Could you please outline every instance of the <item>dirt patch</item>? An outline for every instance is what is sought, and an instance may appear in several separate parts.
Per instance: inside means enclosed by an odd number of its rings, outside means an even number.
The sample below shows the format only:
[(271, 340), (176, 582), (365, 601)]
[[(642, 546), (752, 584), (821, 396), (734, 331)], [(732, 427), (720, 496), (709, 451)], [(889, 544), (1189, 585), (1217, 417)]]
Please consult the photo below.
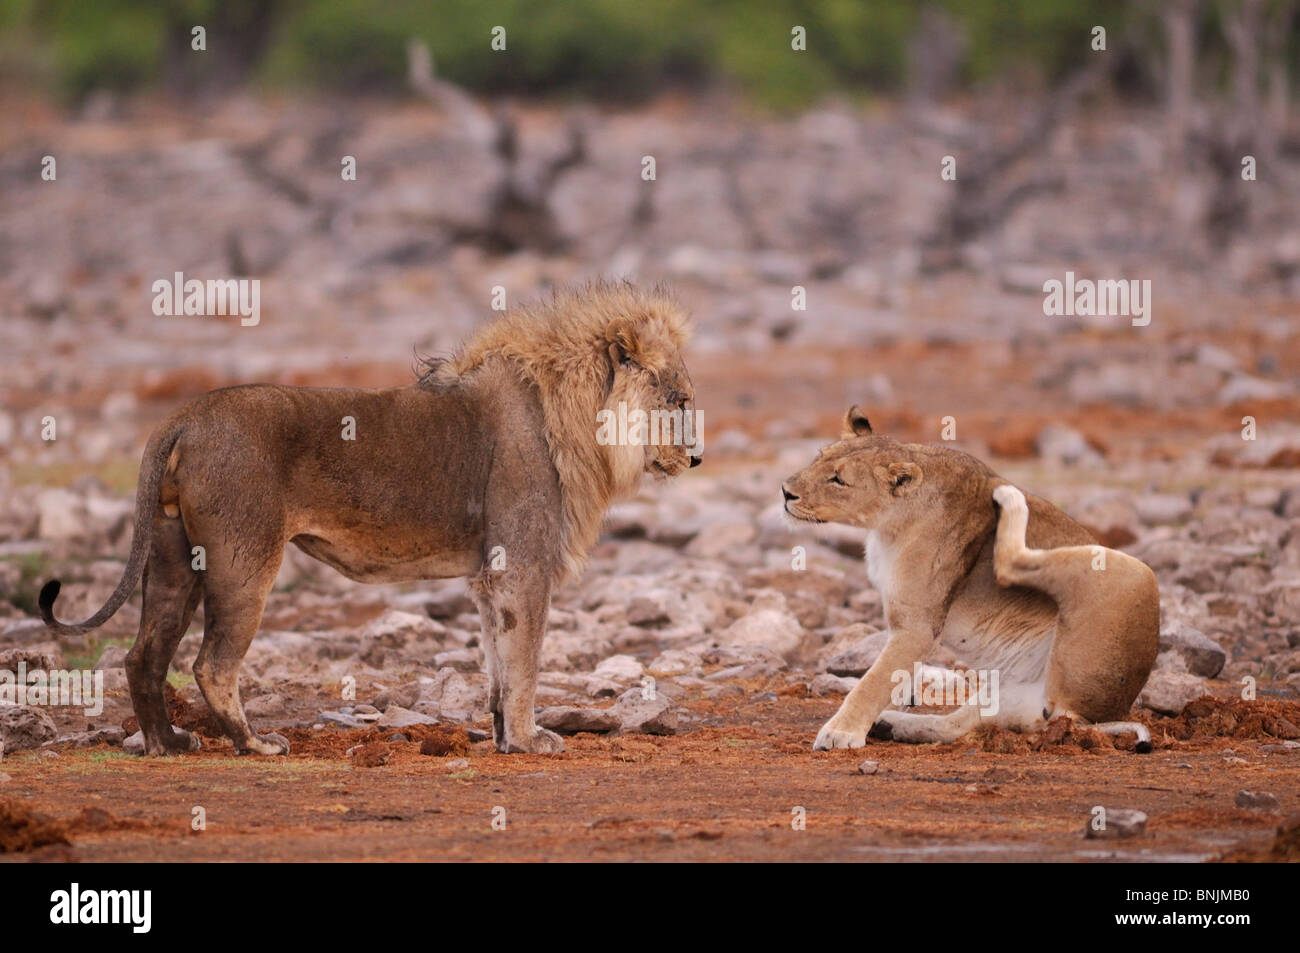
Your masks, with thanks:
[(1277, 862), (1300, 863), (1300, 813), (1288, 818), (1277, 826), (1272, 844), (1265, 850), (1244, 850), (1231, 851), (1218, 858), (1219, 862), (1232, 863), (1262, 863)]
[[(291, 756), (232, 758), (228, 747), (214, 746), (177, 758), (98, 760), (89, 749), (66, 749), (58, 759), (15, 758), (6, 768), (32, 795), (29, 810), (50, 814), (64, 839), (76, 841), (63, 859), (82, 860), (783, 860), (1089, 860), (1097, 848), (1081, 836), (1094, 804), (1137, 809), (1150, 815), (1148, 833), (1117, 848), (1127, 860), (1204, 860), (1224, 855), (1226, 844), (1254, 859), (1284, 859), (1287, 841), (1273, 854), (1279, 815), (1238, 809), (1233, 800), (1241, 788), (1273, 790), (1283, 817), (1300, 811), (1300, 757), (1261, 750), (1262, 744), (1206, 734), (1217, 723), (1203, 719), (1194, 738), (1182, 741), (1157, 727), (1179, 719), (1148, 719), (1163, 748), (1141, 756), (1112, 746), (1117, 740), (1059, 720), (1031, 736), (989, 731), (952, 745), (909, 745), (872, 739), (860, 750), (812, 752), (811, 742), (839, 699), (780, 696), (760, 703), (745, 695), (729, 700), (684, 699), (688, 727), (674, 737), (574, 735), (562, 756), (504, 755), (458, 728), (286, 730), (294, 747)], [(419, 754), (429, 739), (446, 739), (447, 754), (469, 758), (473, 770), (447, 772), (445, 760)], [(389, 754), (384, 766), (361, 771), (346, 752), (359, 745), (377, 745)], [(1206, 709), (1294, 715), (1294, 705), (1223, 703)], [(196, 802), (207, 811), (208, 829), (196, 835), (187, 823)], [(506, 831), (491, 828), (493, 806), (506, 809)], [(806, 829), (791, 828), (795, 807), (806, 813)], [(866, 776), (857, 769), (864, 760), (876, 761), (879, 770)], [(104, 799), (86, 811), (88, 789)]]
[(388, 743), (380, 741), (374, 741), (357, 746), (351, 753), (351, 761), (354, 766), (368, 768), (379, 767), (388, 763), (393, 755)]
[(1300, 739), (1300, 702), (1269, 700), (1246, 701), (1238, 699), (1221, 699), (1206, 695), (1193, 701), (1176, 718), (1151, 718), (1146, 721), (1153, 732), (1153, 744), (1157, 742), (1155, 734), (1158, 730), (1177, 740), (1184, 741), (1214, 738), (1232, 738), (1267, 741)]
[(473, 745), (464, 728), (458, 726), (453, 728), (430, 729), (421, 742), (419, 750), (421, 755), (440, 757), (469, 755)]
[[(204, 701), (190, 702), (177, 692), (170, 683), (164, 683), (164, 699), (172, 725), (213, 740), (224, 739), (226, 735), (215, 715)], [(121, 727), (128, 736), (140, 731), (138, 720), (132, 715), (123, 720)]]
[(32, 811), (20, 803), (10, 800), (0, 801), (0, 853), (22, 853), (53, 845), (70, 845), (68, 826), (46, 815)]
[[(348, 758), (348, 752), (354, 748), (381, 743), (386, 744), (392, 754), (419, 754), (439, 756), (469, 756), (475, 744), (463, 726), (415, 725), (400, 729), (384, 728), (350, 729), (342, 730), (329, 728), (318, 730), (303, 728), (291, 728), (281, 731), (290, 740), (292, 755), (337, 760)], [(405, 736), (406, 741), (389, 741), (396, 735)]]

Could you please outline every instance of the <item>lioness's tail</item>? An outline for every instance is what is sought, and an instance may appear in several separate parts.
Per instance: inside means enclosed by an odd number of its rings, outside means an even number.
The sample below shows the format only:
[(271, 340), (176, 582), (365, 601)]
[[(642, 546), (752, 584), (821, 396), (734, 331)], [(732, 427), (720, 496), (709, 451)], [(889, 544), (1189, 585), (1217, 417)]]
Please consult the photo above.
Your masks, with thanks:
[(160, 487), (169, 457), (182, 430), (178, 422), (154, 432), (143, 454), (140, 480), (138, 484), (131, 549), (122, 578), (104, 606), (83, 623), (65, 624), (54, 619), (53, 607), (62, 585), (57, 579), (47, 582), (39, 592), (38, 603), (44, 623), (57, 634), (66, 635), (77, 634), (99, 627), (111, 618), (132, 593), (141, 579), (150, 549), (153, 521), (158, 508)]

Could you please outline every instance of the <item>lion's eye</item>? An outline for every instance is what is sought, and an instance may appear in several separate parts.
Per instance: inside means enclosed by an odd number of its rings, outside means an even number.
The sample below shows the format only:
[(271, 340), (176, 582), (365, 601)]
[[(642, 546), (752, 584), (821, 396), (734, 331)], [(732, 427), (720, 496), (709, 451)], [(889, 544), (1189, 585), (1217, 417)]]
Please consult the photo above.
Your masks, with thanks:
[(830, 477), (828, 482), (838, 485), (842, 486), (846, 485), (837, 472)]

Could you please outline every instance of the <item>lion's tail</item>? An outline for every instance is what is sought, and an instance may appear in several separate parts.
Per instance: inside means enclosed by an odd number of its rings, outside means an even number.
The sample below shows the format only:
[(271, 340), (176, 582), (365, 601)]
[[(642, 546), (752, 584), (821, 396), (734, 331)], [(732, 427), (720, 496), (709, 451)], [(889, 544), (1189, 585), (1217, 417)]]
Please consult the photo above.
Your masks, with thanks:
[(122, 576), (116, 588), (105, 604), (90, 618), (80, 623), (65, 625), (54, 618), (53, 607), (62, 586), (57, 579), (47, 582), (39, 593), (38, 604), (45, 625), (59, 635), (78, 634), (98, 627), (107, 622), (130, 596), (141, 579), (149, 553), (153, 521), (159, 505), (160, 488), (169, 457), (181, 433), (179, 422), (155, 432), (147, 445), (142, 458), (141, 477), (137, 490), (131, 550)]

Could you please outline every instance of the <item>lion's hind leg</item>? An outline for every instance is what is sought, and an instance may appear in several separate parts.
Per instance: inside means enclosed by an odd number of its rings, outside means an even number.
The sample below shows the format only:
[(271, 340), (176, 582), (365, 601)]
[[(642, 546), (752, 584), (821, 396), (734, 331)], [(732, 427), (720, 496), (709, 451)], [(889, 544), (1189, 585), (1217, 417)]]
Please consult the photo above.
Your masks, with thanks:
[(289, 741), (279, 734), (258, 735), (250, 727), (241, 701), (238, 680), (241, 663), (259, 627), (264, 606), (279, 569), (283, 554), (282, 541), (277, 549), (259, 547), (256, 555), (250, 546), (237, 555), (209, 552), (205, 600), (205, 624), (204, 639), (194, 665), (195, 678), (208, 704), (239, 753), (289, 754)]
[(164, 697), (164, 686), (170, 664), (180, 641), (187, 630), (203, 590), (199, 574), (192, 568), (190, 544), (181, 521), (160, 512), (154, 520), (150, 553), (143, 576), (143, 602), (139, 632), (135, 643), (127, 654), (125, 667), (134, 711), (144, 738), (145, 753), (152, 755), (174, 754), (197, 749), (200, 743), (194, 735), (171, 725)]

